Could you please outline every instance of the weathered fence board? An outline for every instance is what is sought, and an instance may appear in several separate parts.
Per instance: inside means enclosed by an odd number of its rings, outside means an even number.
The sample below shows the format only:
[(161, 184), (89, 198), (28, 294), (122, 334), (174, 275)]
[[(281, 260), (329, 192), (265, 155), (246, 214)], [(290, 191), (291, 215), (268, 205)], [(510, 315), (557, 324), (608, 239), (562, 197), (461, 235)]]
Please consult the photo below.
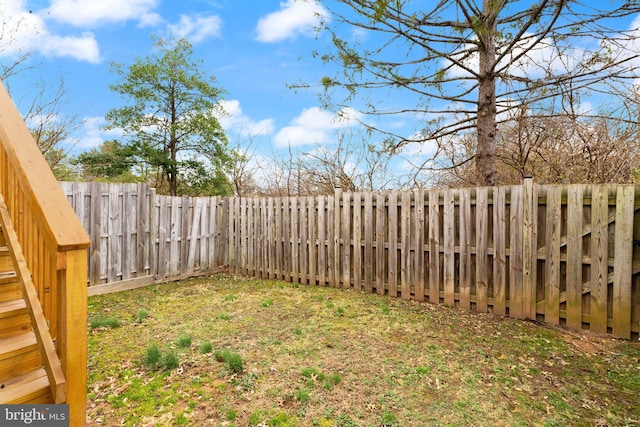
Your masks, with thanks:
[(157, 196), (154, 190), (140, 184), (60, 183), (92, 239), (88, 255), (89, 285), (176, 278), (206, 273), (226, 265), (237, 274), (285, 280), (303, 284), (348, 288), (409, 299), (446, 304), (472, 310), (538, 320), (628, 338), (640, 331), (640, 251), (635, 243), (640, 240), (640, 204), (635, 186), (614, 185), (537, 186), (527, 179), (523, 185), (488, 188), (415, 190), (380, 193), (347, 193), (337, 189), (333, 196), (268, 198), (177, 197)]

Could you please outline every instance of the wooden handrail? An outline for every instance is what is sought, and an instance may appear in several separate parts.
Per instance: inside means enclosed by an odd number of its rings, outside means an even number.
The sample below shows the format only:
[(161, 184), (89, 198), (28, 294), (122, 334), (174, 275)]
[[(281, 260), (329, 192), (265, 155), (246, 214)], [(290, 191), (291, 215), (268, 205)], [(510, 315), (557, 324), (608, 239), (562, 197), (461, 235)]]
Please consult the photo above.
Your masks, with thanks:
[(51, 336), (47, 325), (47, 321), (45, 317), (34, 285), (14, 229), (4, 199), (0, 193), (0, 223), (12, 260), (14, 269), (22, 287), (24, 299), (28, 308), (34, 333), (43, 359), (44, 367), (48, 377), (53, 398), (55, 403), (64, 403), (66, 398), (66, 380)]
[(4, 86), (0, 82), (0, 192), (3, 197), (33, 283), (52, 337), (56, 342), (56, 352), (59, 357), (66, 381), (66, 401), (70, 406), (70, 426), (85, 426), (86, 401), (87, 288), (86, 281), (87, 250), (90, 240), (67, 200)]

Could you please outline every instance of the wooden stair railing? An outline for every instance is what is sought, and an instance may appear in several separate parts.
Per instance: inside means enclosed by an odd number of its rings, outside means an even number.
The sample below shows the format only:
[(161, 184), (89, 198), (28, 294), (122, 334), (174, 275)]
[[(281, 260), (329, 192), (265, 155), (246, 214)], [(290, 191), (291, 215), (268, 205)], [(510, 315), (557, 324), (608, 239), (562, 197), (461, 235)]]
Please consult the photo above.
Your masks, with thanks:
[(0, 373), (0, 401), (7, 403), (64, 403), (66, 396), (66, 380), (34, 285), (9, 215), (4, 199), (0, 193), (0, 227), (6, 246), (2, 247), (5, 259), (10, 257), (10, 263), (4, 262), (3, 267), (11, 270), (0, 270), (0, 286), (5, 286), (4, 299), (12, 298), (0, 304), (4, 317), (1, 322), (6, 336), (0, 338), (0, 360), (6, 364), (11, 363), (12, 368)]
[[(55, 351), (60, 362), (66, 383), (66, 393), (61, 390), (49, 393), (63, 399), (69, 406), (69, 420), (71, 426), (84, 426), (86, 422), (87, 338), (87, 251), (90, 241), (84, 229), (37, 146), (11, 98), (0, 82), (0, 193), (3, 197), (20, 246), (50, 334), (55, 343)], [(11, 363), (4, 363), (0, 359), (0, 376), (5, 375), (13, 376), (14, 372)], [(8, 303), (8, 306), (20, 306), (20, 302)], [(34, 374), (38, 381), (42, 381), (42, 374)], [(9, 307), (5, 310), (13, 314), (13, 309)]]

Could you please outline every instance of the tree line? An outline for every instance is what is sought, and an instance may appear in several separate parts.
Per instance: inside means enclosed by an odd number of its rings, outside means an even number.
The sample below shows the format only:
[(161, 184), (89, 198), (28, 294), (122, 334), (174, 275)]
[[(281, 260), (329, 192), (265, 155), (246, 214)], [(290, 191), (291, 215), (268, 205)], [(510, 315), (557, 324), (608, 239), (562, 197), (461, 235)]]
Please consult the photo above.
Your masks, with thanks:
[[(60, 147), (79, 126), (77, 116), (61, 122), (46, 119), (47, 113), (58, 113), (64, 94), (63, 84), (47, 99), (45, 87), (26, 110), (26, 122), (57, 177), (67, 179), (148, 182), (162, 194), (219, 195), (311, 195), (332, 193), (336, 184), (348, 191), (373, 191), (382, 189), (512, 184), (532, 175), (539, 183), (577, 183), (638, 182), (640, 173), (638, 70), (640, 66), (640, 31), (634, 23), (640, 19), (640, 4), (634, 0), (617, 0), (595, 4), (573, 0), (445, 0), (428, 4), (409, 0), (343, 0), (326, 4), (331, 13), (318, 30), (330, 35), (331, 44), (309, 54), (321, 63), (338, 65), (338, 72), (316, 81), (292, 83), (292, 89), (320, 87), (321, 106), (334, 112), (347, 107), (359, 110), (360, 127), (336, 132), (333, 144), (289, 151), (288, 156), (266, 158), (258, 155), (249, 136), (232, 146), (220, 123), (224, 93), (202, 62), (194, 59), (191, 45), (184, 39), (155, 39), (152, 55), (135, 59), (131, 65), (113, 64), (111, 70), (119, 80), (109, 88), (123, 97), (124, 105), (106, 113), (106, 129), (119, 130), (121, 136), (73, 157)], [(399, 133), (383, 119), (398, 116), (419, 123), (410, 133)], [(3, 82), (17, 72), (24, 57), (2, 68)], [(337, 30), (346, 26), (360, 31), (361, 39), (346, 37)], [(428, 146), (427, 155), (414, 154)], [(29, 117), (42, 118), (34, 123)]]

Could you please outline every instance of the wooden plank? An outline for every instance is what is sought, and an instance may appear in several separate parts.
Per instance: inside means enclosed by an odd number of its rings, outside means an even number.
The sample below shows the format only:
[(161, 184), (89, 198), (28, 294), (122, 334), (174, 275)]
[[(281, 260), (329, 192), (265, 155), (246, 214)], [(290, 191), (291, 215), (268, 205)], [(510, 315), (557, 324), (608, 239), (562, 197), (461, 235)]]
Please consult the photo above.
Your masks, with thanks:
[(248, 197), (246, 198), (245, 219), (245, 226), (246, 234), (244, 237), (244, 243), (246, 256), (245, 269), (245, 274), (251, 277), (255, 277), (255, 244), (256, 244), (254, 222), (254, 202), (253, 198)]
[(221, 205), (219, 206), (216, 221), (218, 230), (220, 230), (220, 234), (216, 246), (218, 264), (221, 265), (231, 266), (229, 251), (231, 244), (231, 237), (229, 234), (229, 226), (231, 213), (230, 198), (225, 196), (221, 201)]
[(421, 190), (414, 190), (414, 195), (415, 211), (412, 234), (415, 236), (415, 257), (413, 277), (414, 277), (414, 298), (418, 301), (425, 301), (425, 286), (424, 263), (424, 192)]
[(472, 266), (471, 249), (472, 226), (470, 189), (461, 189), (459, 192), (459, 244), (460, 248), (459, 275), (459, 287), (460, 289), (459, 302), (460, 307), (469, 311), (471, 300), (471, 270)]
[(178, 274), (188, 270), (188, 263), (190, 236), (190, 230), (192, 226), (193, 210), (192, 201), (190, 197), (186, 195), (182, 195), (180, 203), (180, 220), (181, 222), (179, 230), (179, 250), (178, 255), (179, 257), (173, 273)]
[(263, 197), (259, 200), (261, 213), (259, 218), (261, 231), (261, 268), (260, 277), (264, 279), (270, 278), (270, 250), (271, 244), (269, 234), (273, 224), (269, 222), (269, 217), (270, 213), (269, 208), (269, 199)]
[(291, 281), (297, 283), (299, 280), (299, 236), (298, 203), (298, 198), (294, 197), (289, 197), (289, 216), (288, 220), (290, 233), (288, 240), (290, 249), (290, 273)]
[(248, 239), (250, 230), (249, 226), (250, 222), (248, 216), (248, 204), (249, 200), (243, 196), (240, 201), (240, 211), (239, 222), (240, 226), (239, 237), (240, 235), (239, 244), (240, 268), (239, 270), (240, 274), (246, 275), (249, 273), (248, 264), (248, 252), (249, 244)]
[(329, 197), (327, 201), (327, 239), (328, 245), (327, 249), (328, 273), (328, 282), (329, 286), (336, 287), (336, 283), (339, 279), (339, 266), (335, 264), (339, 263), (338, 255), (340, 250), (335, 247), (338, 245), (339, 233), (339, 212), (340, 206), (339, 201), (341, 197), (339, 188), (336, 188), (333, 197)]
[(378, 193), (376, 196), (376, 205), (375, 209), (376, 213), (376, 232), (375, 236), (376, 242), (375, 250), (376, 264), (376, 293), (380, 295), (385, 295), (385, 266), (386, 264), (385, 249), (386, 234), (385, 229), (386, 220), (385, 213), (385, 195)]
[(536, 267), (537, 259), (536, 255), (537, 251), (536, 220), (537, 206), (537, 190), (534, 186), (533, 179), (528, 177), (524, 179), (523, 190), (523, 213), (522, 236), (522, 261), (523, 277), (522, 284), (523, 306), (523, 317), (527, 319), (536, 320), (537, 303), (536, 298)]
[(121, 185), (117, 184), (113, 184), (109, 186), (109, 218), (108, 229), (109, 236), (108, 240), (109, 244), (107, 279), (108, 282), (113, 282), (120, 279), (122, 267), (122, 221), (123, 223), (122, 214), (121, 199), (120, 195), (121, 191)]
[(455, 305), (455, 214), (455, 190), (448, 189), (444, 190), (443, 201), (443, 244), (444, 248), (443, 259), (443, 273), (444, 295), (444, 303), (452, 307)]
[(123, 211), (122, 220), (122, 272), (120, 280), (126, 280), (131, 277), (132, 261), (135, 261), (133, 249), (136, 247), (131, 244), (133, 225), (131, 220), (135, 220), (136, 214), (133, 208), (136, 204), (132, 201), (133, 196), (130, 190), (131, 185), (127, 184), (123, 184), (123, 194), (122, 207)]
[(616, 202), (615, 242), (614, 246), (615, 254), (614, 258), (613, 309), (612, 315), (613, 319), (612, 333), (615, 338), (631, 339), (632, 285), (633, 237), (634, 207), (635, 194), (634, 187), (630, 185), (617, 186)]
[(506, 229), (507, 225), (506, 220), (506, 186), (494, 187), (493, 202), (493, 232), (494, 236), (493, 277), (493, 312), (498, 315), (506, 315), (506, 300), (507, 296), (506, 283)]
[(200, 225), (200, 232), (198, 235), (199, 243), (197, 251), (196, 260), (198, 269), (208, 269), (211, 265), (209, 262), (209, 251), (211, 247), (209, 241), (212, 234), (208, 227), (212, 224), (209, 220), (209, 216), (211, 213), (211, 197), (203, 197), (201, 202)]
[(232, 203), (232, 214), (230, 211), (229, 230), (229, 238), (231, 243), (229, 251), (232, 262), (231, 266), (232, 266), (234, 272), (238, 274), (241, 272), (241, 260), (240, 253), (241, 239), (240, 204), (241, 202), (239, 198), (232, 198), (230, 202)]
[(341, 253), (342, 279), (342, 287), (348, 290), (351, 286), (352, 275), (351, 272), (351, 220), (352, 216), (351, 211), (351, 193), (342, 193), (342, 202), (341, 235), (341, 240), (342, 244)]
[(340, 187), (334, 187), (334, 193), (333, 216), (334, 220), (332, 224), (333, 230), (333, 251), (331, 252), (333, 257), (329, 262), (330, 266), (333, 266), (331, 286), (335, 287), (340, 287), (341, 279), (341, 242), (340, 244), (342, 227), (341, 226), (342, 213), (341, 209), (342, 191)]
[(220, 226), (221, 206), (222, 198), (214, 196), (209, 198), (209, 201), (207, 206), (208, 214), (207, 213), (208, 225), (206, 254), (208, 268), (212, 269), (220, 265), (219, 256), (218, 244), (224, 234)]
[(547, 201), (546, 212), (546, 233), (545, 242), (547, 249), (545, 260), (545, 311), (544, 316), (545, 322), (556, 325), (559, 324), (559, 316), (560, 276), (560, 251), (561, 229), (561, 188), (557, 186), (546, 186), (546, 197)]
[(510, 190), (511, 192), (509, 221), (510, 231), (509, 256), (509, 316), (520, 319), (523, 319), (523, 295), (522, 291), (523, 269), (523, 262), (522, 257), (523, 253), (523, 249), (522, 245), (523, 241), (523, 187), (513, 185)]
[(567, 326), (575, 329), (581, 329), (582, 325), (582, 315), (583, 299), (582, 295), (583, 281), (583, 241), (582, 233), (583, 227), (583, 205), (584, 185), (568, 185), (567, 204), (567, 255), (566, 278), (566, 322)]
[(488, 191), (486, 187), (481, 187), (476, 190), (476, 311), (482, 313), (487, 312), (488, 308), (488, 220)]
[(429, 190), (429, 233), (428, 237), (429, 241), (429, 302), (434, 303), (439, 303), (440, 272), (439, 251), (440, 242), (439, 221), (439, 195), (438, 190)]
[(404, 190), (401, 194), (401, 216), (400, 221), (401, 225), (400, 236), (400, 268), (401, 298), (407, 300), (411, 299), (411, 263), (412, 259), (411, 254), (412, 235), (411, 222), (411, 192)]
[(315, 286), (317, 283), (317, 263), (318, 241), (317, 237), (318, 229), (316, 201), (318, 199), (311, 196), (307, 196), (308, 218), (308, 228), (307, 232), (309, 241), (308, 246), (308, 262), (307, 266), (308, 272), (308, 279), (307, 283)]
[(149, 188), (149, 240), (149, 275), (158, 275), (158, 261), (159, 245), (158, 241), (159, 223), (159, 209), (157, 205), (156, 189)]
[(373, 222), (375, 214), (373, 208), (373, 192), (366, 192), (364, 195), (364, 271), (364, 289), (367, 293), (371, 293), (373, 289), (374, 273), (374, 254), (373, 249), (374, 233)]
[(398, 297), (398, 291), (397, 287), (398, 277), (398, 273), (397, 269), (398, 265), (398, 193), (394, 191), (389, 193), (388, 202), (388, 212), (387, 216), (388, 224), (388, 252), (387, 260), (388, 266), (387, 270), (388, 276), (388, 294), (393, 297)]
[(96, 183), (91, 183), (91, 227), (90, 231), (91, 241), (89, 251), (89, 281), (92, 286), (96, 285), (100, 283), (101, 263), (101, 257), (100, 255), (102, 235), (102, 187), (103, 184), (95, 182)]
[(274, 198), (268, 198), (268, 206), (267, 223), (268, 225), (267, 230), (267, 234), (269, 245), (268, 253), (269, 257), (268, 272), (268, 277), (271, 279), (276, 278), (276, 256), (277, 238), (275, 232), (277, 225), (277, 220), (275, 210), (276, 209), (275, 204)]
[(275, 259), (274, 272), (275, 278), (280, 280), (284, 279), (283, 264), (284, 249), (283, 228), (283, 210), (284, 198), (274, 198), (274, 209), (275, 227), (274, 231), (275, 255)]
[(168, 275), (178, 274), (181, 254), (182, 222), (182, 212), (181, 197), (171, 197), (170, 202), (171, 215), (169, 236), (170, 238), (169, 246), (170, 248), (169, 252)]
[(356, 192), (357, 193), (353, 193), (353, 248), (352, 252), (353, 262), (353, 288), (358, 291), (362, 290), (362, 205), (362, 198), (361, 194)]
[(191, 222), (191, 229), (189, 233), (189, 245), (187, 253), (186, 268), (182, 268), (182, 272), (194, 272), (196, 261), (196, 248), (200, 233), (200, 225), (203, 208), (202, 203), (203, 199), (198, 197), (193, 199), (193, 219)]
[(137, 186), (137, 210), (136, 239), (137, 243), (136, 248), (136, 277), (146, 276), (149, 263), (149, 258), (151, 247), (149, 239), (149, 214), (152, 206), (150, 206), (148, 196), (148, 186), (140, 182)]
[(300, 278), (299, 280), (301, 284), (308, 284), (308, 248), (309, 244), (308, 237), (308, 209), (306, 201), (307, 201), (306, 197), (300, 197), (299, 200), (299, 242), (299, 268)]
[(592, 218), (591, 222), (592, 226), (591, 247), (591, 282), (590, 305), (590, 329), (592, 332), (605, 334), (607, 331), (607, 299), (608, 289), (607, 278), (608, 272), (607, 268), (608, 250), (608, 187), (595, 185), (592, 188)]
[(317, 221), (318, 231), (318, 282), (319, 286), (328, 286), (327, 277), (327, 253), (329, 246), (326, 241), (328, 232), (327, 215), (325, 205), (327, 199), (326, 196), (320, 196), (317, 198), (318, 208), (318, 217)]

